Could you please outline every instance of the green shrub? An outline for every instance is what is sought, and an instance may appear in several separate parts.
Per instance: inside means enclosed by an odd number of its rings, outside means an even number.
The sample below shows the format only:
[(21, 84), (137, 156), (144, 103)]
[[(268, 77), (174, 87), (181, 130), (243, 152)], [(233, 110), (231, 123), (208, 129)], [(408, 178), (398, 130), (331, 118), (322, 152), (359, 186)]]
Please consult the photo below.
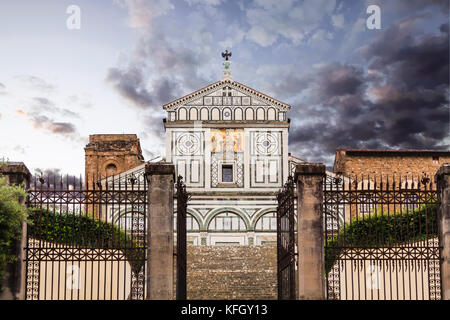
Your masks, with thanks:
[(437, 224), (437, 213), (438, 207), (435, 203), (428, 205), (422, 205), (420, 208), (401, 213), (392, 213), (382, 212), (353, 221), (342, 226), (336, 236), (327, 240), (325, 254), (325, 269), (328, 274), (335, 262), (338, 258), (342, 250), (348, 247), (359, 248), (373, 248), (386, 247), (428, 239), (437, 236), (438, 225)]
[(9, 186), (6, 182), (6, 178), (0, 175), (0, 292), (3, 288), (2, 285), (6, 272), (7, 264), (17, 261), (16, 253), (14, 251), (14, 241), (20, 239), (22, 229), (21, 227), (23, 222), (26, 221), (27, 215), (27, 210), (20, 200), (26, 197), (26, 191), (20, 186)]
[(132, 239), (130, 235), (113, 224), (107, 222), (92, 218), (83, 214), (77, 215), (70, 213), (56, 213), (50, 210), (35, 208), (30, 208), (29, 219), (33, 222), (28, 227), (28, 235), (33, 238), (64, 245), (90, 248), (117, 249), (123, 252), (135, 273), (139, 272), (145, 261), (145, 249), (139, 244)]

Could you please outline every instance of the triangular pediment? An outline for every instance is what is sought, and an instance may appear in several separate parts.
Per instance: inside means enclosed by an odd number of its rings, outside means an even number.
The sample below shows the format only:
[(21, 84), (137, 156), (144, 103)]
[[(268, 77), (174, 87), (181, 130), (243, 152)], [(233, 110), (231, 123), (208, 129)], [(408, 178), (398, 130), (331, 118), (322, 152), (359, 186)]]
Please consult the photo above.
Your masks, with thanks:
[(163, 106), (164, 110), (169, 111), (174, 111), (181, 107), (204, 106), (208, 107), (219, 106), (271, 106), (281, 111), (288, 111), (291, 106), (238, 82), (229, 80), (222, 80), (207, 86), (192, 93), (168, 103)]

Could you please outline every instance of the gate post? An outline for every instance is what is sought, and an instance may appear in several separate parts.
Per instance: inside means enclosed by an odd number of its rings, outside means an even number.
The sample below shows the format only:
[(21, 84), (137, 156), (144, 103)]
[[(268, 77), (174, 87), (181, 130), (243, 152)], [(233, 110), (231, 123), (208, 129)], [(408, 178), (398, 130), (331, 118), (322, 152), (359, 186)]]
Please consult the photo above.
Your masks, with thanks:
[(442, 300), (450, 300), (450, 163), (444, 163), (435, 175), (435, 180), (437, 184), (438, 196), (440, 199), (440, 204), (438, 216), (439, 233), (440, 243), (442, 247), (441, 256), (441, 263), (440, 267), (441, 273), (441, 280)]
[[(18, 259), (17, 261), (8, 265), (6, 269), (7, 273), (3, 286), (4, 287), (3, 292), (0, 293), (0, 300), (25, 300), (26, 268), (25, 258), (26, 250), (27, 226), (26, 222), (22, 222), (22, 227), (21, 238), (13, 243), (15, 253)], [(0, 174), (6, 177), (6, 180), (9, 185), (19, 185), (23, 183), (25, 190), (29, 189), (31, 174), (23, 162), (12, 162), (2, 166), (0, 166)], [(26, 199), (21, 199), (20, 202), (24, 203)]]
[(147, 211), (148, 227), (147, 240), (149, 252), (147, 262), (147, 294), (146, 299), (151, 300), (172, 300), (174, 296), (173, 294), (174, 276), (174, 193), (175, 171), (174, 165), (163, 162), (158, 163), (150, 163), (146, 165), (146, 172), (148, 184), (148, 213)]
[(324, 253), (323, 218), (323, 180), (325, 173), (325, 166), (322, 164), (298, 164), (295, 171), (295, 180), (297, 187), (297, 228), (298, 232), (297, 237), (298, 259), (298, 296), (300, 300), (321, 300), (325, 299), (325, 292)]

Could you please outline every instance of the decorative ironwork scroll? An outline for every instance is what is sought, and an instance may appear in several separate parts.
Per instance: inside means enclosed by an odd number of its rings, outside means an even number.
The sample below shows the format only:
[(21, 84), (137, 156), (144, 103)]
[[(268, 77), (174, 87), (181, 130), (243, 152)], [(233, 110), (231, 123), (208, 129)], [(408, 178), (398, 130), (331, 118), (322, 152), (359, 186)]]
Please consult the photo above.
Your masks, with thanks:
[(440, 272), (440, 264), (441, 248), (438, 230), (438, 212), (439, 202), (436, 189), (428, 177), (405, 176), (384, 176), (345, 177), (326, 177), (324, 183), (324, 207), (325, 259), (327, 294), (328, 299), (357, 300), (430, 300), (441, 299)]
[(295, 285), (295, 235), (294, 231), (295, 219), (295, 203), (294, 184), (292, 176), (289, 176), (288, 179), (283, 188), (277, 195), (278, 206), (277, 207), (277, 268), (278, 290), (278, 299), (280, 300), (295, 299), (296, 294)]
[(69, 177), (64, 184), (62, 178), (52, 181), (48, 178), (34, 179), (34, 185), (28, 193), (27, 204), (31, 211), (30, 217), (32, 221), (28, 228), (26, 252), (26, 300), (122, 300), (129, 299), (144, 300), (146, 289), (145, 285), (147, 250), (147, 182), (142, 171), (129, 175), (125, 178), (112, 176), (102, 180), (93, 180), (89, 183), (70, 183)]

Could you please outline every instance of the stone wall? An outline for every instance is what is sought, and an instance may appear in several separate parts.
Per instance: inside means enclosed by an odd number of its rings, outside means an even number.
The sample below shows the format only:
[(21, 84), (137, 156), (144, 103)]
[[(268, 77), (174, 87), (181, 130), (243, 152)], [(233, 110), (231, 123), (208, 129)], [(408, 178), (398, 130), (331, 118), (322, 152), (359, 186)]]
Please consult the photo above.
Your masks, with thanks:
[(340, 172), (347, 176), (352, 176), (357, 175), (358, 179), (363, 175), (397, 175), (403, 177), (410, 175), (422, 177), (424, 172), (432, 181), (435, 174), (442, 164), (450, 162), (450, 151), (444, 151), (408, 150), (391, 151), (387, 150), (353, 150), (337, 149), (336, 154), (333, 171), (336, 173)]
[[(85, 148), (85, 175), (86, 179), (93, 179), (102, 178), (111, 175), (112, 173), (117, 174), (128, 170), (142, 164), (144, 160), (139, 140), (135, 134), (97, 134), (89, 136), (89, 142)], [(108, 165), (113, 169), (107, 170)]]
[(187, 298), (203, 300), (206, 299), (224, 299), (228, 300), (237, 299), (247, 299), (251, 300), (264, 299), (277, 299), (276, 252), (276, 245), (265, 245), (263, 246), (188, 246), (187, 251)]

